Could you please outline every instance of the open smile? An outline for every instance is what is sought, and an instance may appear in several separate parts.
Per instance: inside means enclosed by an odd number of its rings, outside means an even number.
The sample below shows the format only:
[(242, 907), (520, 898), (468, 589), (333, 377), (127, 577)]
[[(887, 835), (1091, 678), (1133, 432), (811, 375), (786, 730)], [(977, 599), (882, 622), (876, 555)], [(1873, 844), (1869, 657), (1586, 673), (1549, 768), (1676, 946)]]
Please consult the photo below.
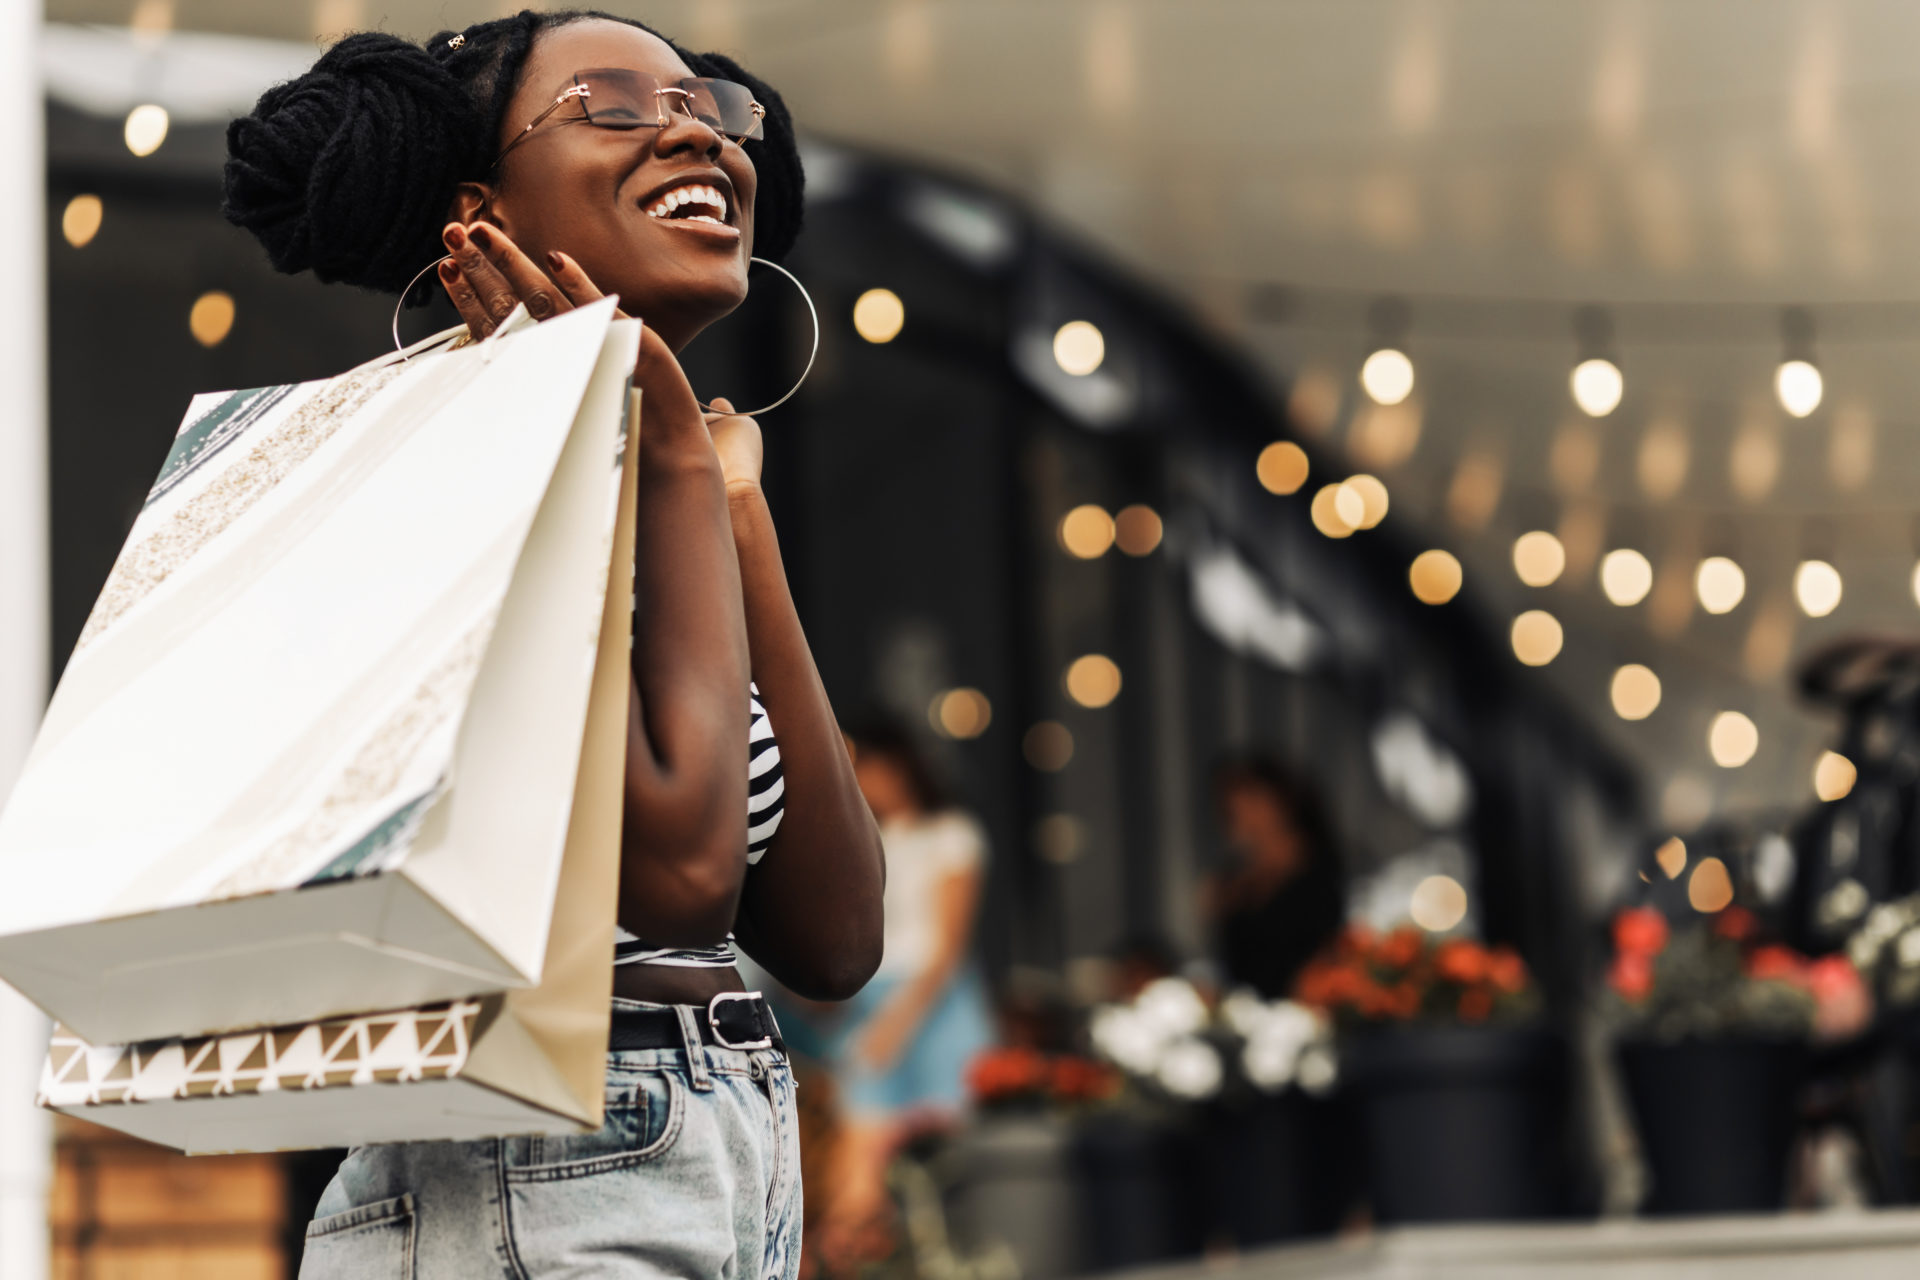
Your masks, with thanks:
[(643, 199), (641, 207), (649, 217), (686, 231), (736, 241), (741, 233), (731, 220), (732, 213), (728, 190), (720, 184), (686, 179)]

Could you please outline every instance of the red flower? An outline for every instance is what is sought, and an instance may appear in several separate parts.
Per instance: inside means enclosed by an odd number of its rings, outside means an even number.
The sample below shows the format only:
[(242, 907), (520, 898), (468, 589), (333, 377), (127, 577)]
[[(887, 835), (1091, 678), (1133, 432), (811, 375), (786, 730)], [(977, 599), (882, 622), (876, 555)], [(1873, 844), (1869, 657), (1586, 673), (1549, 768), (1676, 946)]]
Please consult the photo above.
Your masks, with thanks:
[(1037, 1051), (1022, 1047), (1000, 1047), (986, 1050), (976, 1056), (968, 1066), (967, 1077), (969, 1088), (976, 1100), (987, 1103), (1040, 1092), (1048, 1082), (1047, 1060)]
[(1649, 955), (1623, 950), (1616, 956), (1608, 976), (1608, 982), (1620, 996), (1629, 1001), (1637, 1002), (1643, 999), (1652, 991), (1654, 973), (1652, 960)]
[(1381, 965), (1395, 969), (1404, 969), (1415, 963), (1420, 957), (1425, 948), (1425, 935), (1419, 930), (1411, 926), (1404, 926), (1393, 931), (1377, 948), (1375, 957)]
[(1649, 906), (1623, 910), (1615, 917), (1613, 929), (1616, 951), (1623, 955), (1635, 955), (1649, 960), (1663, 950), (1669, 938), (1670, 930), (1664, 915)]
[(1455, 939), (1441, 944), (1434, 952), (1434, 969), (1437, 977), (1466, 987), (1489, 979), (1492, 958), (1484, 947), (1469, 940)]
[(1491, 1014), (1493, 1006), (1493, 996), (1485, 989), (1473, 988), (1462, 993), (1458, 1005), (1458, 1013), (1462, 1020), (1469, 1023), (1477, 1023), (1485, 1021)]
[(1107, 1098), (1118, 1092), (1120, 1081), (1118, 1074), (1104, 1064), (1082, 1057), (1067, 1056), (1055, 1059), (1051, 1066), (1051, 1089), (1055, 1097), (1063, 1101), (1089, 1101)]
[(1718, 936), (1740, 942), (1750, 941), (1758, 932), (1758, 921), (1751, 911), (1737, 906), (1730, 906), (1721, 911), (1713, 920), (1713, 930)]
[(1778, 945), (1766, 945), (1754, 949), (1746, 958), (1746, 971), (1749, 978), (1761, 981), (1783, 981), (1804, 986), (1806, 979), (1804, 958), (1789, 948)]
[(1517, 995), (1526, 988), (1528, 977), (1524, 961), (1511, 947), (1501, 947), (1496, 949), (1489, 958), (1488, 977), (1493, 986), (1504, 994)]

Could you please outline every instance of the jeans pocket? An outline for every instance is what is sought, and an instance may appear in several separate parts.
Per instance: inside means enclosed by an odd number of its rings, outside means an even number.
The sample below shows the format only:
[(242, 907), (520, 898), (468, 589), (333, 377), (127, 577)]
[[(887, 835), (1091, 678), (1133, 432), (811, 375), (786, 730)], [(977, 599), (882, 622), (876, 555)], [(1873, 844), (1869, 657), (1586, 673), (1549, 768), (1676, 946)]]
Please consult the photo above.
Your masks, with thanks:
[(652, 1161), (670, 1149), (682, 1128), (685, 1104), (684, 1088), (673, 1072), (662, 1070), (617, 1076), (608, 1081), (603, 1125), (593, 1133), (577, 1135), (533, 1135), (506, 1140), (504, 1147), (505, 1175), (511, 1181), (539, 1181), (583, 1176)]
[(300, 1280), (414, 1280), (415, 1215), (411, 1194), (352, 1208), (314, 1221), (307, 1228), (305, 1246), (299, 1273)]

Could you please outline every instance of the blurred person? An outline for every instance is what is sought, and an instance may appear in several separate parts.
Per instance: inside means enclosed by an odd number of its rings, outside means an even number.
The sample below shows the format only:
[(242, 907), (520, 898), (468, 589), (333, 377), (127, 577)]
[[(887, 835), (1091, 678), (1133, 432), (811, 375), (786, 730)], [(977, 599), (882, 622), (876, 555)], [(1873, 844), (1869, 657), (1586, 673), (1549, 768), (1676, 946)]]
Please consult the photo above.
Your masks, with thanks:
[(830, 1255), (857, 1246), (889, 1212), (885, 1178), (888, 1163), (903, 1141), (956, 1122), (966, 1106), (965, 1072), (972, 1059), (993, 1041), (992, 1020), (982, 981), (971, 959), (971, 943), (987, 858), (987, 840), (979, 821), (949, 800), (908, 732), (877, 722), (849, 734), (857, 782), (878, 823), (886, 857), (884, 952), (879, 971), (833, 1029), (828, 1053), (836, 1071), (845, 1121), (834, 1202), (826, 1209), (825, 1248)]
[(1230, 862), (1202, 884), (1201, 904), (1214, 936), (1227, 987), (1249, 986), (1267, 999), (1286, 998), (1304, 964), (1339, 932), (1346, 914), (1340, 868), (1318, 798), (1274, 759), (1251, 754), (1226, 761), (1215, 770), (1212, 791)]
[(702, 412), (675, 354), (745, 298), (749, 256), (782, 257), (798, 231), (803, 177), (790, 120), (778, 94), (724, 57), (687, 52), (633, 21), (586, 12), (526, 13), (437, 34), (423, 46), (377, 32), (349, 36), (230, 127), (225, 213), (260, 238), (276, 268), (398, 293), (433, 269), (475, 338), (485, 337), (521, 303), (539, 320), (614, 293), (646, 325), (634, 383), (644, 391), (636, 453), (640, 499), (619, 922), (604, 1127), (591, 1135), (366, 1146), (350, 1153), (322, 1197), (300, 1274), (312, 1280), (391, 1274), (449, 1277), (577, 1275), (789, 1277), (798, 1269), (801, 1210), (795, 1093), (777, 1027), (759, 994), (743, 991), (733, 940), (788, 987), (819, 1000), (853, 996), (880, 962), (882, 848), (795, 612), (760, 483), (760, 430), (721, 400)]

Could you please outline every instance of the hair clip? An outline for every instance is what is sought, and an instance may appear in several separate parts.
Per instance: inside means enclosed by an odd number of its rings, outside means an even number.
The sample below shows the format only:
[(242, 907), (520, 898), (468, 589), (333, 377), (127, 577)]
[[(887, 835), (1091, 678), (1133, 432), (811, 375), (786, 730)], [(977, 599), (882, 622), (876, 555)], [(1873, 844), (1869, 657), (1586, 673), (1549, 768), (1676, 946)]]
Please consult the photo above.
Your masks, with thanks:
[(466, 42), (466, 38), (464, 34), (456, 34), (448, 40), (448, 49), (457, 51), (462, 48)]

